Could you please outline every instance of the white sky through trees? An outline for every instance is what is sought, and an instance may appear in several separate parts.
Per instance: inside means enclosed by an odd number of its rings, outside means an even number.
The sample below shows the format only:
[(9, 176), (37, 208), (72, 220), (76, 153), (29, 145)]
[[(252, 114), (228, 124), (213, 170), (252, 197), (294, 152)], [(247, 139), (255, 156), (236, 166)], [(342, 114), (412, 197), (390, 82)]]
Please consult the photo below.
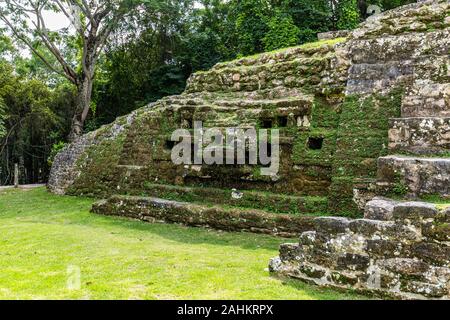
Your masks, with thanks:
[[(63, 13), (59, 13), (51, 11), (44, 11), (43, 14), (47, 28), (52, 31), (57, 31), (69, 27), (70, 30), (71, 25), (68, 19)], [(16, 41), (16, 45), (17, 44), (22, 55), (28, 57), (31, 55), (30, 50), (25, 46), (23, 44)], [(194, 2), (194, 8), (198, 9), (203, 8), (202, 4), (198, 2)], [(6, 27), (2, 21), (0, 21), (0, 28), (4, 28)], [(10, 34), (8, 30), (8, 34)]]

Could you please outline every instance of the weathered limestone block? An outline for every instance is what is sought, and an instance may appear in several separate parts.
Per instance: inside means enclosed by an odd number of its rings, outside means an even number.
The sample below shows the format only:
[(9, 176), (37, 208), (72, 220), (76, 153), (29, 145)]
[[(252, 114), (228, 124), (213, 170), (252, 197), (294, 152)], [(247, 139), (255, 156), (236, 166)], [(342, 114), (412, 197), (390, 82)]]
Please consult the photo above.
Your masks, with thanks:
[(411, 281), (412, 282), (406, 282), (402, 284), (402, 290), (416, 294), (422, 295), (426, 297), (433, 298), (438, 298), (448, 293), (448, 288), (447, 288), (443, 285), (435, 285), (427, 283)]
[(367, 246), (366, 248), (368, 253), (371, 257), (375, 257), (378, 259), (394, 258), (400, 256), (409, 248), (400, 242), (392, 240), (384, 240), (376, 239), (374, 240), (367, 240)]
[(295, 259), (297, 255), (298, 255), (300, 251), (299, 246), (298, 244), (284, 244), (280, 246), (280, 257), (283, 257), (281, 258), (287, 260), (291, 259)]
[[(440, 212), (434, 204), (422, 202), (410, 202), (397, 201), (381, 198), (375, 198), (375, 199), (367, 203), (365, 211), (365, 219), (371, 219), (385, 221), (399, 221), (406, 220), (417, 226), (422, 227), (422, 233), (428, 233), (429, 237), (442, 239), (446, 238), (447, 228), (445, 223), (446, 217), (446, 212)], [(442, 224), (440, 223), (445, 222), (441, 225), (437, 226), (436, 223)], [(433, 219), (433, 223), (429, 221)]]
[(448, 29), (439, 30), (422, 33), (407, 33), (400, 35), (385, 34), (378, 37), (365, 39), (352, 39), (351, 43), (352, 47), (349, 49), (352, 57), (353, 64), (387, 64), (401, 61), (405, 61), (410, 64), (415, 62), (419, 63), (424, 58), (428, 63), (431, 57), (441, 57), (446, 58), (446, 50), (450, 44), (448, 37)]
[(284, 215), (280, 214), (273, 214), (258, 210), (247, 210), (194, 204), (147, 197), (114, 196), (107, 200), (103, 200), (93, 205), (92, 212), (99, 214), (121, 216), (151, 222), (162, 221), (170, 223), (178, 223), (190, 226), (205, 226), (222, 230), (235, 231), (249, 231), (257, 233), (262, 233), (288, 237), (294, 237), (312, 227), (312, 222), (313, 218), (305, 216)]
[(367, 203), (365, 209), (365, 214), (364, 218), (372, 220), (381, 220), (388, 221), (392, 219), (393, 215), (393, 211), (395, 206), (398, 202), (388, 199), (376, 198)]
[(399, 186), (407, 188), (405, 191), (414, 196), (427, 195), (439, 195), (446, 197), (450, 197), (450, 159), (444, 158), (420, 158), (395, 156), (381, 157), (378, 162), (378, 184), (380, 188), (391, 190)]
[(411, 256), (436, 265), (441, 266), (448, 267), (450, 263), (450, 246), (444, 243), (434, 243), (420, 242), (418, 243), (414, 243), (411, 247)]
[(387, 270), (387, 271), (399, 274), (403, 276), (409, 277), (413, 277), (423, 279), (427, 271), (429, 271), (430, 267), (428, 264), (422, 261), (408, 258), (394, 258), (392, 259), (381, 260), (379, 264), (380, 267)]
[[(446, 118), (450, 117), (450, 83), (423, 83), (425, 84), (416, 83), (413, 87), (405, 96), (402, 103), (402, 117), (406, 118), (417, 117), (442, 117)], [(449, 65), (443, 64), (447, 70), (450, 69), (450, 60)]]
[(389, 148), (394, 152), (403, 151), (418, 154), (429, 154), (446, 153), (450, 151), (450, 118), (436, 118), (407, 118), (391, 119), (390, 122), (391, 129), (389, 131)]
[(421, 202), (402, 202), (395, 205), (393, 212), (393, 219), (398, 220), (403, 220), (408, 219), (412, 220), (423, 219), (434, 219), (438, 216), (438, 211), (435, 205)]
[(352, 221), (350, 225), (350, 230), (355, 233), (360, 234), (371, 239), (383, 239), (388, 240), (392, 239), (397, 241), (408, 240), (413, 241), (419, 239), (421, 235), (420, 230), (414, 226), (396, 222), (392, 221), (384, 221), (361, 219)]
[(350, 224), (350, 220), (346, 218), (334, 217), (329, 218), (325, 217), (323, 218), (318, 218), (314, 220), (315, 227), (318, 232), (328, 233), (335, 234), (343, 233), (348, 229)]
[(446, 222), (444, 222), (435, 221), (423, 225), (422, 227), (422, 231), (423, 235), (429, 239), (429, 241), (450, 241), (450, 223)]
[[(421, 228), (422, 236), (426, 237), (429, 241), (446, 241), (450, 240), (450, 226), (449, 209), (441, 211), (433, 204), (421, 202), (409, 202), (397, 201), (381, 198), (376, 198), (366, 204), (365, 218), (385, 221), (394, 220), (401, 221), (405, 220), (417, 227)], [(396, 243), (387, 242), (383, 240), (379, 244), (387, 252), (391, 252), (397, 248)], [(378, 241), (368, 243), (368, 250), (377, 251), (376, 245)]]
[[(313, 223), (315, 229), (301, 234), (299, 245), (282, 245), (279, 257), (272, 259), (269, 263), (269, 270), (274, 274), (290, 277), (322, 286), (351, 289), (382, 296), (403, 299), (450, 299), (450, 247), (447, 240), (439, 237), (430, 238), (430, 234), (426, 231), (430, 224), (439, 220), (445, 212), (438, 214), (433, 206), (428, 206), (422, 203), (384, 202), (377, 198), (370, 207), (378, 203), (382, 207), (388, 206), (388, 210), (395, 221), (380, 221), (363, 219), (350, 221), (330, 218), (321, 218)], [(421, 222), (413, 226), (410, 220), (419, 218)]]
[(369, 255), (354, 254), (346, 253), (338, 258), (337, 263), (337, 270), (343, 270), (362, 271), (366, 270), (369, 267), (370, 263), (370, 259)]
[(424, 31), (428, 29), (441, 29), (449, 27), (449, 19), (445, 19), (448, 14), (448, 9), (450, 5), (447, 0), (430, 0), (428, 1), (423, 1), (400, 7), (396, 9), (385, 12), (382, 14), (372, 16), (356, 30), (352, 34), (353, 38), (358, 39), (364, 39), (377, 37), (384, 34), (401, 34)]
[(353, 64), (349, 71), (349, 78), (346, 89), (346, 95), (361, 94), (371, 94), (377, 92), (386, 93), (394, 87), (411, 83), (414, 77), (414, 64), (410, 61), (391, 61), (393, 62), (381, 63), (367, 63)]

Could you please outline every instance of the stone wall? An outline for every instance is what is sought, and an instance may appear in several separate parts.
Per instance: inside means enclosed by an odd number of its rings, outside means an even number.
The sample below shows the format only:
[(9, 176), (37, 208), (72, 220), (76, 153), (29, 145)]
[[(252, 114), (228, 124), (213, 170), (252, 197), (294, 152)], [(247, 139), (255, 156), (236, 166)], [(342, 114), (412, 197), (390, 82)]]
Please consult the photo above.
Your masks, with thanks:
[[(448, 69), (450, 62), (449, 50), (450, 44), (449, 20), (450, 6), (449, 1), (421, 1), (371, 18), (352, 34), (352, 38), (349, 42), (352, 61), (347, 88), (347, 99), (353, 99), (352, 106), (365, 106), (369, 100), (380, 106), (380, 101), (397, 100), (392, 93), (392, 86), (401, 88), (400, 116), (389, 116), (389, 138), (386, 144), (386, 155), (377, 159), (376, 179), (358, 187), (351, 178), (362, 167), (356, 163), (340, 170), (343, 177), (335, 180), (330, 188), (349, 193), (353, 187), (354, 200), (361, 207), (365, 207), (365, 218), (354, 220), (343, 218), (319, 218), (314, 221), (314, 227), (301, 235), (299, 243), (282, 245), (280, 249), (280, 256), (271, 260), (270, 268), (273, 273), (298, 279), (323, 286), (358, 290), (362, 292), (403, 299), (450, 299), (450, 229), (449, 210), (450, 186), (449, 131), (448, 114), (450, 107), (448, 96), (450, 85)], [(351, 144), (346, 148), (337, 149), (337, 159), (341, 150), (348, 150), (347, 157), (352, 157)], [(397, 200), (381, 198), (372, 199), (374, 195), (385, 195)], [(411, 199), (429, 202), (410, 202)], [(366, 115), (371, 119), (377, 119), (371, 114)], [(358, 139), (354, 139), (354, 145), (358, 146)]]
[[(178, 96), (167, 97), (150, 106), (137, 110), (128, 122), (122, 119), (87, 136), (90, 145), (83, 144), (85, 137), (64, 149), (57, 157), (51, 173), (49, 188), (52, 192), (100, 197), (108, 197), (116, 194), (145, 195), (173, 199), (174, 187), (195, 190), (195, 195), (183, 195), (178, 200), (189, 202), (200, 200), (211, 204), (241, 206), (273, 213), (318, 215), (327, 213), (327, 197), (332, 178), (332, 159), (335, 148), (340, 105), (342, 101), (348, 67), (341, 51), (345, 39), (334, 39), (220, 64), (208, 71), (195, 74), (189, 79), (186, 92)], [(193, 121), (202, 121), (205, 127), (214, 127), (225, 130), (226, 127), (279, 129), (281, 138), (281, 167), (277, 177), (265, 177), (260, 174), (261, 165), (232, 165), (216, 166), (198, 165), (176, 166), (171, 161), (170, 137), (174, 130), (181, 128), (193, 132)], [(230, 203), (229, 196), (234, 188), (245, 195), (243, 201)], [(118, 126), (121, 132), (111, 139), (105, 134)], [(320, 140), (320, 151), (310, 147), (310, 139)], [(281, 201), (289, 205), (274, 205), (274, 199), (290, 199)], [(218, 190), (212, 198), (211, 190)]]
[(404, 299), (450, 299), (450, 248), (448, 244), (450, 237), (450, 210), (440, 211), (433, 205), (414, 202), (403, 203), (382, 199), (377, 199), (367, 204), (366, 219), (351, 220), (344, 218), (318, 218), (314, 220), (314, 227), (301, 235), (299, 243), (281, 245), (280, 256), (270, 261), (270, 271), (278, 275), (290, 277), (319, 285), (337, 288), (350, 289), (385, 297)]
[[(99, 162), (105, 161), (102, 165), (108, 161), (102, 158), (100, 154), (97, 160), (90, 157), (89, 151), (96, 150), (101, 145), (110, 144), (116, 141), (120, 141), (123, 137), (125, 131), (133, 122), (138, 112), (134, 112), (129, 115), (118, 119), (112, 124), (105, 126), (99, 130), (87, 134), (79, 138), (77, 141), (66, 146), (56, 156), (53, 162), (47, 186), (50, 192), (61, 195), (65, 195), (80, 177), (84, 177), (90, 174), (86, 171), (92, 166), (94, 161)], [(93, 179), (98, 179), (100, 176), (94, 176)]]
[(402, 152), (420, 154), (433, 154), (446, 153), (450, 148), (450, 118), (431, 118), (409, 118), (391, 119), (391, 128), (389, 132), (390, 149), (397, 152)]
[(380, 158), (378, 168), (378, 178), (377, 183), (380, 193), (388, 194), (393, 192), (401, 196), (409, 196), (415, 198), (422, 197), (428, 195), (439, 195), (444, 199), (450, 197), (450, 158), (420, 158), (409, 156), (394, 156)]

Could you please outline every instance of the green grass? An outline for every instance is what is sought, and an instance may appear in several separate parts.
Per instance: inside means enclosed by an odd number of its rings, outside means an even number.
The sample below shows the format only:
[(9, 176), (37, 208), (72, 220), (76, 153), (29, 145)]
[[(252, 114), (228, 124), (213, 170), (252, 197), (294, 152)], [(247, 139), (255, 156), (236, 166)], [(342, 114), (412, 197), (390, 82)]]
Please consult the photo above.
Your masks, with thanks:
[[(197, 228), (189, 228), (175, 225), (149, 224), (117, 218), (98, 216), (88, 212), (93, 200), (51, 195), (42, 188), (26, 191), (0, 191), (0, 299), (357, 299), (361, 297), (351, 292), (345, 293), (314, 287), (294, 281), (277, 279), (270, 276), (266, 268), (269, 258), (276, 256), (279, 244), (288, 240), (273, 237), (243, 233), (226, 233)], [(80, 289), (69, 290), (67, 284), (72, 275), (67, 273), (70, 266), (74, 266), (81, 271)]]

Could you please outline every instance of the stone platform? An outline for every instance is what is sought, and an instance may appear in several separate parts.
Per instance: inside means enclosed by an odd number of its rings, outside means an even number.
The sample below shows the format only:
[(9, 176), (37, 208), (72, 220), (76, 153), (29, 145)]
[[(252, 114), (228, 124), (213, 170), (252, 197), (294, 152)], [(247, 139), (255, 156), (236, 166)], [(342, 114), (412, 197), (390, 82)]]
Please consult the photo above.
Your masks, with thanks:
[(440, 211), (433, 205), (417, 202), (394, 202), (382, 199), (377, 199), (367, 205), (366, 216), (373, 219), (352, 220), (344, 218), (318, 218), (313, 221), (315, 227), (301, 235), (299, 243), (281, 245), (280, 256), (270, 261), (270, 271), (278, 275), (290, 277), (323, 286), (355, 290), (384, 297), (403, 299), (450, 299), (450, 209)]
[(220, 206), (212, 206), (147, 197), (119, 196), (114, 196), (106, 200), (100, 201), (93, 205), (92, 212), (97, 214), (126, 217), (148, 222), (163, 222), (183, 224), (189, 226), (200, 226), (229, 231), (247, 231), (257, 233), (269, 234), (284, 237), (295, 237), (302, 232), (309, 230), (312, 226), (313, 217), (298, 215), (275, 214), (259, 210), (243, 209)]
[[(314, 220), (314, 227), (301, 235), (299, 243), (281, 245), (280, 256), (270, 261), (270, 269), (274, 274), (290, 277), (322, 286), (350, 289), (398, 299), (450, 299), (450, 123), (449, 119), (450, 101), (449, 71), (450, 62), (448, 54), (450, 34), (448, 26), (437, 32), (425, 32), (426, 26), (422, 21), (421, 15), (439, 15), (439, 11), (445, 16), (444, 23), (450, 22), (448, 7), (448, 1), (425, 1), (396, 9), (370, 19), (363, 26), (353, 32), (354, 42), (352, 49), (355, 54), (347, 86), (347, 94), (359, 93), (368, 94), (376, 92), (389, 97), (389, 87), (400, 83), (406, 88), (401, 103), (401, 117), (394, 117), (389, 120), (388, 155), (378, 158), (377, 180), (370, 192), (386, 197), (377, 197), (366, 203), (364, 219), (351, 220), (346, 218), (318, 218)], [(357, 188), (354, 199), (363, 202), (364, 198), (356, 197), (360, 192)], [(395, 16), (397, 21), (394, 25), (387, 22)], [(411, 51), (419, 43), (423, 44)]]
[(420, 197), (430, 195), (437, 195), (446, 198), (450, 198), (450, 158), (426, 158), (410, 156), (387, 156), (379, 159), (378, 164), (378, 179), (377, 183), (380, 190), (385, 193), (396, 193), (400, 196)]

